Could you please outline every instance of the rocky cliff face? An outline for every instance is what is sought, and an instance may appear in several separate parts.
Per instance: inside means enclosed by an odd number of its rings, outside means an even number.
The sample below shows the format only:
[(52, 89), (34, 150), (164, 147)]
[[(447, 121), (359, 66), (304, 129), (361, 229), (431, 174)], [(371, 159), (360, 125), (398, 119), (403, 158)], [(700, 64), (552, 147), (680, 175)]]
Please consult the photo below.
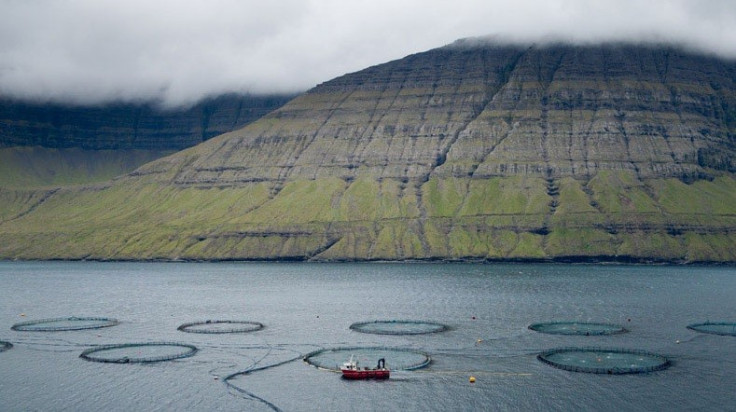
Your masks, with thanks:
[(736, 62), (665, 47), (614, 44), (590, 46), (515, 46), (465, 41), (350, 74), (320, 85), (254, 123), (142, 167), (130, 175), (103, 186), (28, 193), (20, 191), (0, 193), (0, 256), (33, 258), (200, 259), (599, 259), (650, 261), (736, 261)]
[(707, 175), (707, 168), (736, 172), (736, 63), (692, 54), (674, 48), (612, 45), (590, 47), (556, 46), (539, 47), (485, 46), (470, 42), (462, 42), (338, 78), (317, 87), (253, 127), (237, 132), (212, 145), (213, 152), (199, 158), (177, 177), (177, 183), (236, 183), (267, 179), (280, 182), (290, 179), (334, 176), (346, 179), (362, 176), (426, 181), (430, 176), (486, 178), (494, 176), (528, 176), (589, 178), (602, 170), (627, 170), (639, 178), (674, 177), (690, 180)]
[(80, 107), (55, 104), (38, 104), (0, 99), (0, 147), (25, 146), (37, 146), (56, 149), (71, 148), (94, 150), (179, 150), (195, 145), (212, 137), (241, 127), (259, 118), (290, 100), (294, 96), (259, 96), (226, 95), (204, 100), (189, 108), (161, 109), (152, 104), (114, 104), (97, 107)]
[(151, 104), (114, 104), (96, 107), (67, 106), (56, 104), (38, 104), (0, 99), (0, 187), (43, 187), (100, 182), (132, 171), (143, 164), (185, 148), (193, 146), (216, 135), (240, 128), (279, 107), (293, 96), (259, 96), (225, 95), (204, 100), (189, 108), (163, 109)]

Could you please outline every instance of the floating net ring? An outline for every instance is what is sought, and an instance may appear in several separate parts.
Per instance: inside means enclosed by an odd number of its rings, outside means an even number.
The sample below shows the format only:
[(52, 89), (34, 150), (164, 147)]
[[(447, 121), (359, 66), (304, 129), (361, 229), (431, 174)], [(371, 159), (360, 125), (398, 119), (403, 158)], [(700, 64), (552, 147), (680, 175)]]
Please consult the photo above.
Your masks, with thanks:
[(195, 322), (182, 324), (177, 329), (180, 331), (190, 333), (217, 334), (234, 333), (244, 333), (257, 331), (263, 329), (264, 325), (259, 322), (229, 320), (208, 320), (201, 322)]
[(154, 342), (150, 343), (134, 343), (107, 345), (103, 345), (88, 349), (79, 354), (81, 358), (89, 361), (107, 363), (143, 363), (158, 362), (191, 357), (199, 350), (193, 345), (179, 343), (161, 342)]
[(703, 322), (705, 323), (694, 324), (688, 325), (687, 328), (698, 332), (711, 334), (736, 336), (736, 323), (728, 322)]
[(13, 346), (10, 342), (2, 341), (0, 341), (0, 352), (3, 352), (8, 350), (12, 348)]
[(392, 335), (412, 335), (437, 333), (449, 330), (449, 326), (435, 322), (406, 320), (376, 320), (374, 321), (359, 322), (351, 324), (349, 328), (358, 332), (371, 334)]
[(306, 355), (303, 360), (308, 364), (317, 368), (336, 372), (340, 372), (340, 366), (352, 357), (359, 362), (360, 366), (372, 367), (376, 366), (379, 359), (385, 359), (385, 363), (386, 367), (392, 370), (414, 370), (423, 368), (427, 366), (431, 363), (431, 358), (429, 354), (419, 351), (409, 349), (382, 347), (346, 347), (342, 348), (334, 348), (324, 349), (312, 352)]
[(662, 370), (670, 366), (670, 362), (666, 357), (644, 351), (612, 348), (557, 348), (541, 353), (536, 357), (541, 361), (557, 368), (569, 371), (602, 374), (621, 374), (644, 373)]
[(528, 328), (541, 333), (567, 335), (582, 335), (586, 336), (595, 335), (610, 335), (628, 332), (628, 330), (619, 325), (604, 323), (572, 322), (549, 322), (532, 324)]
[(42, 332), (51, 331), (70, 331), (92, 329), (96, 329), (113, 326), (119, 323), (116, 319), (96, 317), (69, 317), (65, 318), (61, 318), (43, 319), (17, 323), (10, 328), (16, 331), (38, 331)]

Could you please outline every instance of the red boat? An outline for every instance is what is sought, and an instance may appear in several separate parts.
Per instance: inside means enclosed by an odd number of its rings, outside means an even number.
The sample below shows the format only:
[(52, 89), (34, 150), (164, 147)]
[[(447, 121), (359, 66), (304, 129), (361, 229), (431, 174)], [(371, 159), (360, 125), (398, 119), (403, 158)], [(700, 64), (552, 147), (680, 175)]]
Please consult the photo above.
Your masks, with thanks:
[(357, 361), (351, 356), (350, 360), (344, 363), (341, 369), (343, 378), (352, 380), (373, 379), (388, 379), (390, 376), (390, 370), (385, 367), (385, 359), (383, 358), (379, 359), (376, 368), (360, 368)]

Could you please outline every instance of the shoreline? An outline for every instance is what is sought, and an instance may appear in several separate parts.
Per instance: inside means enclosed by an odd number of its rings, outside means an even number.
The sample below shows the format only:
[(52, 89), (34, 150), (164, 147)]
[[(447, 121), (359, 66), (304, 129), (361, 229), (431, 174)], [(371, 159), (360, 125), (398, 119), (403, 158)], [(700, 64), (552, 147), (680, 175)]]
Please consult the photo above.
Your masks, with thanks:
[(612, 257), (608, 256), (598, 256), (594, 257), (582, 256), (566, 256), (550, 258), (520, 258), (498, 259), (466, 258), (438, 258), (389, 260), (385, 259), (363, 259), (359, 258), (347, 259), (315, 259), (299, 256), (301, 257), (271, 258), (214, 258), (210, 259), (192, 258), (157, 258), (143, 259), (107, 258), (60, 258), (38, 259), (0, 258), (0, 262), (71, 262), (150, 263), (291, 263), (314, 264), (344, 263), (405, 264), (523, 264), (602, 265), (671, 266), (736, 266), (736, 262), (730, 261), (689, 261), (678, 259), (644, 258), (625, 256)]

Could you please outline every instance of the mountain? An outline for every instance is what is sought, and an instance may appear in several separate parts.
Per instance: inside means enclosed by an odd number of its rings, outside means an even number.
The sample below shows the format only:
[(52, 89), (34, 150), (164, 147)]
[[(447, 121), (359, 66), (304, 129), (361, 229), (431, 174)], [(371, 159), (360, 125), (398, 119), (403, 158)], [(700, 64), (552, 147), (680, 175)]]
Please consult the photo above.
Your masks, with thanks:
[(735, 61), (701, 54), (670, 45), (603, 44), (599, 45), (502, 45), (479, 40), (466, 40), (333, 79), (320, 85), (252, 124), (143, 166), (125, 177), (97, 186), (0, 192), (0, 256), (5, 258), (394, 260), (409, 259), (666, 261), (673, 262), (736, 262), (736, 65)]
[(19, 101), (6, 98), (0, 100), (0, 186), (22, 187), (102, 181), (127, 173), (148, 162), (174, 152), (197, 144), (214, 136), (242, 127), (284, 104), (294, 96), (256, 96), (229, 94), (205, 99), (189, 107), (165, 109), (153, 103), (118, 103), (99, 106), (73, 106), (54, 103), (36, 103)]
[(73, 106), (56, 103), (34, 103), (0, 98), (0, 147), (23, 146), (37, 146), (51, 148), (79, 148), (91, 150), (131, 149), (136, 150), (179, 150), (190, 147), (217, 135), (239, 128), (261, 117), (284, 104), (294, 96), (283, 95), (262, 96), (228, 94), (205, 99), (189, 107), (175, 108), (164, 108), (152, 103), (114, 103), (98, 106)]

